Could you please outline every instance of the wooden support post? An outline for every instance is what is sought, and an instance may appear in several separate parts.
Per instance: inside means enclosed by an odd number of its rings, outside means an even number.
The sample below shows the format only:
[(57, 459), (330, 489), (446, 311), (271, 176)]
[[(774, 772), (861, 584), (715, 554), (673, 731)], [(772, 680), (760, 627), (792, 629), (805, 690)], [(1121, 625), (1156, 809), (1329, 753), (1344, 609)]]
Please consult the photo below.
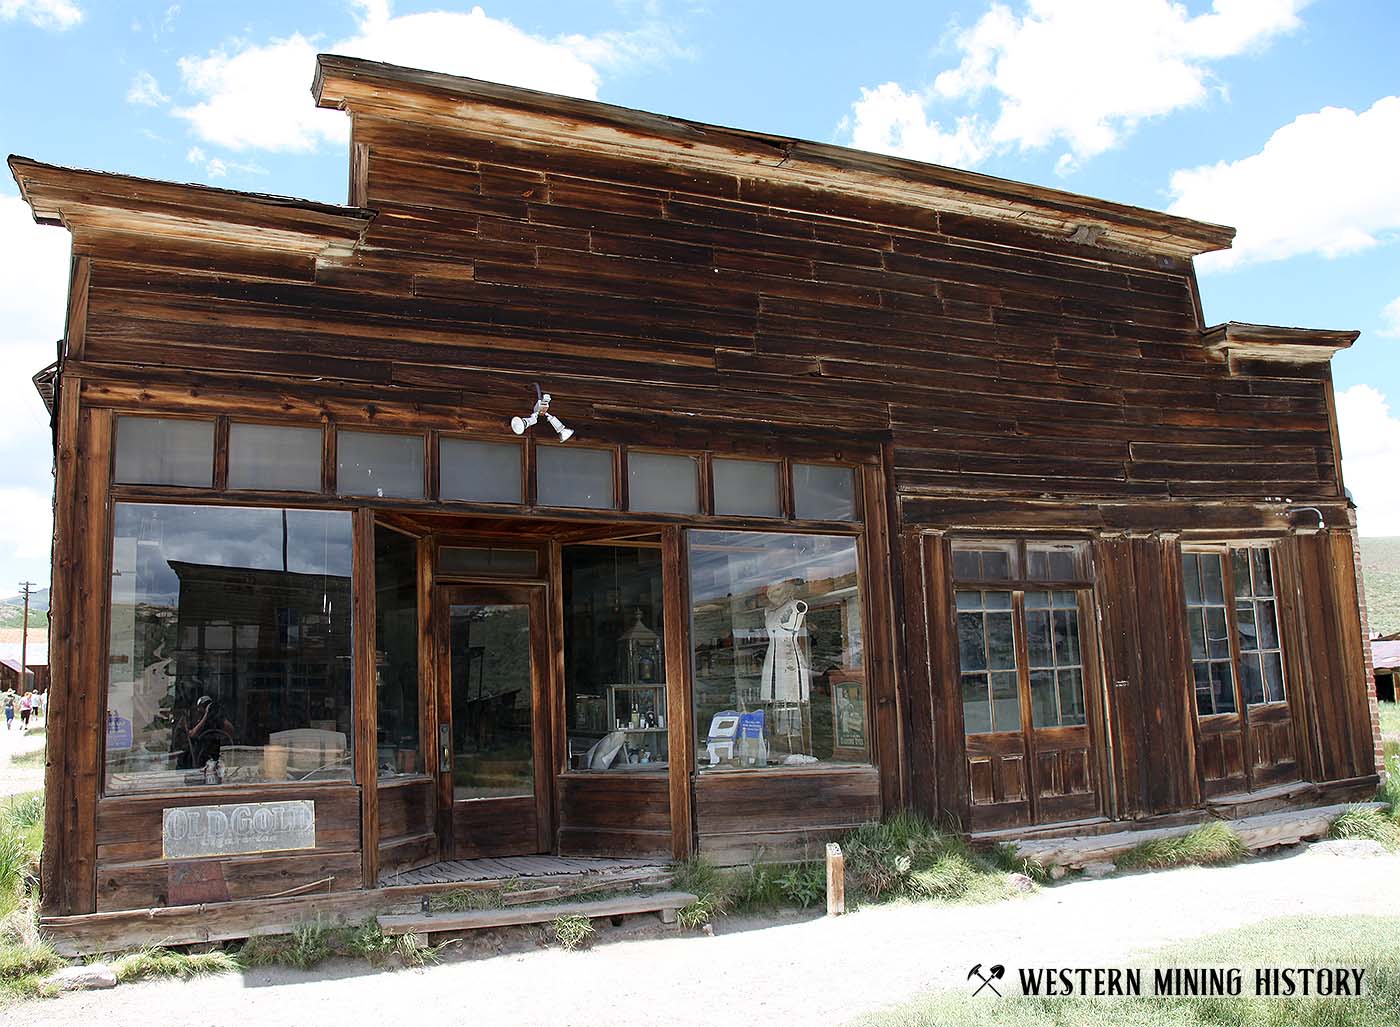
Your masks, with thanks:
[(839, 843), (827, 843), (826, 854), (827, 884), (826, 888), (827, 902), (827, 916), (837, 916), (845, 913), (844, 883), (844, 856)]

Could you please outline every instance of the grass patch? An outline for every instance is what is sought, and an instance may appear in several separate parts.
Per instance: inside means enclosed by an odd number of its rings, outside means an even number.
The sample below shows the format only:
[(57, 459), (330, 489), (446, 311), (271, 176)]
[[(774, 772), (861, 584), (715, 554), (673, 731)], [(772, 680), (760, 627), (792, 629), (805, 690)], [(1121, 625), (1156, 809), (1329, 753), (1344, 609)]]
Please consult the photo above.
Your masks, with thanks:
[(309, 970), (331, 958), (360, 958), (374, 966), (381, 966), (396, 958), (403, 966), (419, 966), (439, 960), (438, 948), (428, 944), (416, 935), (385, 936), (375, 919), (371, 918), (354, 927), (328, 927), (319, 921), (300, 924), (291, 934), (255, 937), (246, 940), (237, 955), (238, 963), (244, 967), (283, 966), (300, 970)]
[(45, 753), (43, 749), (33, 751), (20, 754), (11, 757), (10, 762), (13, 767), (30, 769), (43, 768), (45, 764)]
[(111, 964), (119, 983), (164, 978), (190, 979), (195, 977), (236, 971), (242, 968), (236, 956), (223, 950), (198, 953), (185, 953), (159, 947), (148, 947), (121, 956)]
[(565, 950), (574, 950), (584, 946), (591, 941), (595, 931), (588, 916), (574, 914), (558, 917), (552, 923), (553, 934)]
[(1185, 835), (1145, 841), (1115, 860), (1119, 869), (1160, 869), (1183, 866), (1219, 865), (1236, 861), (1244, 857), (1247, 851), (1239, 837), (1225, 824), (1217, 822), (1203, 825)]
[[(906, 1004), (855, 1021), (862, 1027), (1100, 1027), (1104, 1024), (1126, 1027), (1329, 1027), (1345, 1024), (1360, 1027), (1393, 1027), (1400, 1004), (1400, 917), (1298, 917), (1270, 920), (1158, 950), (1133, 963), (1146, 969), (1171, 966), (1244, 968), (1244, 994), (1231, 998), (1033, 998), (1011, 995), (989, 999), (951, 992), (931, 993)], [(1261, 998), (1253, 996), (1253, 967), (1320, 966), (1365, 968), (1366, 996), (1359, 998)], [(1017, 967), (1008, 967), (1007, 982), (1015, 989)], [(1151, 988), (1151, 973), (1144, 973), (1144, 990)]]
[(1393, 819), (1392, 813), (1379, 809), (1367, 807), (1353, 807), (1346, 810), (1334, 820), (1329, 830), (1329, 837), (1340, 839), (1361, 839), (1377, 841), (1392, 850), (1400, 849), (1400, 823)]
[(1400, 703), (1383, 701), (1378, 702), (1380, 723), (1383, 739), (1394, 741), (1400, 741)]

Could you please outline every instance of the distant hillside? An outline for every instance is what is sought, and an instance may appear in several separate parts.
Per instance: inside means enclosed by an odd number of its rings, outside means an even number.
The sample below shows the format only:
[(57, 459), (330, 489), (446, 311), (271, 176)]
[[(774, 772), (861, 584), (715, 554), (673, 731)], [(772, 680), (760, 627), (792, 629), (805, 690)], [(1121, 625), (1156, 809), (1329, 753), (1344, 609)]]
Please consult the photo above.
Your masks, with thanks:
[[(32, 592), (30, 598), (30, 610), (48, 610), (50, 600), (50, 591), (47, 587)], [(4, 599), (0, 599), (1, 604), (23, 608), (23, 597), (19, 595)]]
[(1383, 538), (1362, 538), (1360, 542), (1369, 626), (1372, 632), (1387, 634), (1400, 631), (1400, 537)]
[[(23, 607), (4, 603), (0, 607), (0, 628), (20, 628), (23, 623)], [(48, 625), (48, 618), (46, 609), (35, 609), (31, 607), (29, 617), (29, 627), (47, 629)]]

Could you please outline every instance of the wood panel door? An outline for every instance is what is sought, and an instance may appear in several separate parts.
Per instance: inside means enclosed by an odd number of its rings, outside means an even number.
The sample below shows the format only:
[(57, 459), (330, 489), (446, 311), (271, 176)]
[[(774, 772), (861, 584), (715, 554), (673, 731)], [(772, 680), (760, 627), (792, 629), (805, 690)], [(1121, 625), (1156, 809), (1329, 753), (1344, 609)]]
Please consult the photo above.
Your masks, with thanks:
[(972, 589), (959, 587), (956, 592), (959, 663), (971, 828), (985, 830), (1026, 824), (1063, 822), (1096, 815), (1100, 809), (1097, 762), (1094, 744), (1091, 645), (1086, 637), (1085, 592), (1044, 588)]
[(1197, 726), (1198, 765), (1203, 796), (1210, 797), (1239, 793), (1298, 780), (1300, 765), (1292, 713), (1288, 699), (1276, 578), (1272, 548), (1260, 544), (1185, 548), (1181, 556)]
[(550, 718), (546, 684), (547, 648), (544, 591), (540, 586), (502, 585), (447, 586), (437, 590), (438, 662), (438, 780), (440, 850), (451, 859), (540, 853), (550, 850), (553, 775), (548, 726)]

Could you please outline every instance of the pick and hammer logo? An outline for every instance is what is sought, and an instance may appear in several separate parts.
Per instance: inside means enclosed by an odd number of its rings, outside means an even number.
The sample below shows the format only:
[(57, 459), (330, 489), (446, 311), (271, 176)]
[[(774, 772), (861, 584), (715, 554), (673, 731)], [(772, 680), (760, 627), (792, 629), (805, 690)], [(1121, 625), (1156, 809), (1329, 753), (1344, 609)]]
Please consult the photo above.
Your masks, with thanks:
[(968, 980), (976, 978), (981, 982), (973, 992), (974, 996), (981, 993), (984, 989), (989, 989), (1000, 998), (1001, 993), (996, 986), (995, 982), (1002, 979), (1005, 974), (1005, 967), (999, 964), (989, 967), (986, 974), (982, 974), (982, 963), (973, 966), (968, 975)]

